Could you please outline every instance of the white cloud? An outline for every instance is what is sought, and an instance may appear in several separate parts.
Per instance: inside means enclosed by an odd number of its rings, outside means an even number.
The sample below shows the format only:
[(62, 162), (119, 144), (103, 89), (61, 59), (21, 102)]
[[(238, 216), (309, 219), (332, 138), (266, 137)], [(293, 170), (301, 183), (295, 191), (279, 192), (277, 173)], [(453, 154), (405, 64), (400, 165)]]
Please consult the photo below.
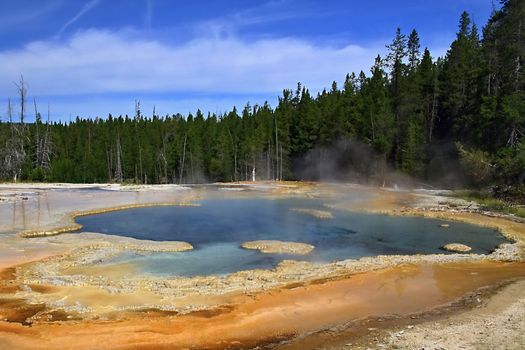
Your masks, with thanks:
[(333, 79), (341, 81), (347, 72), (369, 69), (375, 55), (384, 48), (367, 48), (355, 45), (340, 47), (325, 46), (291, 38), (264, 39), (248, 42), (233, 37), (196, 39), (177, 46), (171, 46), (162, 42), (134, 37), (131, 33), (90, 30), (78, 33), (65, 42), (49, 41), (33, 42), (18, 50), (0, 52), (0, 96), (13, 95), (13, 82), (22, 73), (30, 85), (30, 91), (37, 95), (72, 95), (76, 94), (186, 92), (211, 93), (252, 93), (257, 94), (278, 92), (287, 87), (294, 87), (299, 80), (314, 91), (329, 86)]

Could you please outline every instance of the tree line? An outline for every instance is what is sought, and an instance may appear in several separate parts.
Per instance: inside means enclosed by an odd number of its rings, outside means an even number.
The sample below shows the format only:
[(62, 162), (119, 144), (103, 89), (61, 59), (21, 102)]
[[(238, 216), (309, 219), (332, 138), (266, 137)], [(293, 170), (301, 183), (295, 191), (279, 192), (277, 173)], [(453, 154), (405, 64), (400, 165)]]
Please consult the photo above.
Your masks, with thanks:
[(427, 48), (421, 49), (418, 32), (414, 29), (407, 35), (398, 29), (385, 57), (377, 56), (369, 74), (363, 72), (347, 74), (342, 87), (334, 82), (330, 88), (314, 95), (300, 83), (293, 89), (284, 89), (274, 109), (267, 103), (232, 110), (226, 113), (204, 115), (199, 109), (195, 114), (158, 116), (154, 111), (147, 117), (136, 100), (135, 115), (89, 119), (78, 117), (70, 123), (49, 122), (49, 108), (45, 119), (33, 100), (35, 123), (25, 123), (28, 113), (26, 85), (22, 77), (18, 83), (17, 116), (13, 115), (13, 100), (8, 101), (7, 118), (0, 123), (0, 178), (13, 181), (179, 183), (251, 180), (255, 168), (257, 179), (304, 179), (343, 178), (357, 173), (360, 181), (385, 185), (391, 172), (401, 173), (429, 182), (465, 180), (472, 185), (504, 184), (516, 186), (525, 184), (525, 81), (523, 71), (525, 44), (524, 32), (525, 0), (504, 0), (480, 32), (467, 13), (461, 15), (457, 34), (445, 57), (434, 58)]

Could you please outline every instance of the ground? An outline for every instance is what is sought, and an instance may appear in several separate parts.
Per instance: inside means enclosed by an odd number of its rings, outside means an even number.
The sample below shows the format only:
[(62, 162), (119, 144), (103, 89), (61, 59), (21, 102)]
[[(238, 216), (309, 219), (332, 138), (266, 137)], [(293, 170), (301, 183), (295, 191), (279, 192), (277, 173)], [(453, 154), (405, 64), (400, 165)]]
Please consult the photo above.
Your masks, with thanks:
[(453, 312), (437, 316), (438, 320), (426, 321), (421, 322), (413, 319), (405, 320), (402, 327), (397, 326), (384, 329), (371, 330), (367, 335), (360, 338), (353, 338), (341, 345), (342, 339), (338, 340), (339, 345), (330, 345), (319, 347), (319, 349), (341, 350), (346, 349), (375, 349), (440, 350), (449, 349), (480, 350), (506, 349), (511, 350), (524, 349), (525, 342), (525, 281), (517, 281), (497, 289), (495, 293), (485, 298), (478, 294), (473, 295), (473, 305), (466, 311), (463, 306)]
[[(524, 251), (525, 225), (517, 219), (480, 211), (474, 204), (448, 197), (446, 191), (426, 191), (375, 189), (350, 184), (280, 183), (257, 183), (219, 184), (191, 188), (176, 186), (126, 186), (104, 185), (95, 186), (58, 184), (50, 185), (0, 185), (0, 260), (2, 271), (0, 296), (0, 348), (19, 349), (80, 349), (107, 348), (132, 349), (201, 347), (206, 348), (242, 348), (258, 346), (302, 349), (325, 348), (479, 349), (510, 349), (523, 347), (525, 290), (523, 286), (525, 276)], [(224, 195), (239, 197), (261, 196), (269, 198), (296, 196), (303, 198), (328, 198), (325, 211), (296, 210), (323, 220), (330, 220), (330, 208), (378, 212), (390, 215), (419, 215), (456, 220), (498, 228), (506, 235), (516, 240), (516, 244), (507, 244), (488, 256), (468, 254), (413, 256), (390, 256), (349, 260), (328, 264), (285, 261), (275, 269), (240, 272), (223, 277), (155, 278), (141, 276), (125, 265), (109, 269), (98, 266), (98, 262), (126, 250), (143, 251), (187, 250), (192, 248), (186, 243), (158, 243), (92, 233), (70, 234), (62, 232), (75, 227), (74, 217), (105, 211), (152, 205), (198, 205), (198, 199)], [(292, 247), (295, 242), (283, 242)]]

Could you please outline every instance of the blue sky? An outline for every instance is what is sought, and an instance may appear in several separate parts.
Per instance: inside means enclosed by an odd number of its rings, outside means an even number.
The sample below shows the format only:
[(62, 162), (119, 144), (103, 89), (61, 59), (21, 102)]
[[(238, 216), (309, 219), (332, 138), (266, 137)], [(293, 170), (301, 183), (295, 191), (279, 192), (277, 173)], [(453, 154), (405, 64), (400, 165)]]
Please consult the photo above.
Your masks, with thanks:
[[(34, 97), (43, 111), (50, 104), (52, 119), (66, 120), (71, 116), (89, 117), (125, 114), (133, 114), (135, 99), (140, 100), (145, 114), (150, 115), (154, 104), (159, 114), (195, 112), (196, 108), (221, 113), (236, 105), (240, 108), (248, 101), (253, 105), (267, 100), (274, 105), (283, 88), (294, 88), (299, 80), (314, 92), (330, 86), (333, 80), (341, 82), (347, 72), (363, 70), (367, 73), (377, 53), (383, 54), (398, 26), (407, 34), (414, 27), (420, 34), (423, 47), (428, 46), (434, 56), (443, 55), (454, 38), (460, 14), (464, 10), (469, 12), (480, 28), (485, 24), (492, 10), (492, 0), (386, 0), (356, 1), (272, 0), (268, 1), (240, 0), (192, 1), (170, 0), (8, 0), (0, 2), (0, 95), (6, 102), (8, 97), (17, 97), (14, 83), (22, 73), (27, 82), (31, 102)], [(4, 108), (0, 108), (0, 116), (4, 117)]]

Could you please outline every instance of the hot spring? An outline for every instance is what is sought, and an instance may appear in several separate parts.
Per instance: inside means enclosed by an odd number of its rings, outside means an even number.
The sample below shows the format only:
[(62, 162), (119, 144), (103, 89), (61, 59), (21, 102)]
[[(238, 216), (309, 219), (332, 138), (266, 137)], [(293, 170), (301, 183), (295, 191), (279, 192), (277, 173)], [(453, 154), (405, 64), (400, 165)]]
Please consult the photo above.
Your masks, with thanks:
[[(306, 260), (316, 262), (324, 262), (380, 255), (401, 255), (447, 253), (440, 248), (449, 243), (461, 243), (472, 247), (472, 253), (489, 254), (500, 244), (509, 241), (496, 230), (462, 223), (416, 217), (400, 217), (377, 214), (371, 214), (326, 208), (321, 201), (300, 199), (208, 199), (199, 202), (200, 206), (191, 207), (175, 206), (150, 207), (111, 212), (77, 218), (77, 222), (83, 225), (83, 231), (89, 231), (155, 241), (185, 241), (194, 245), (194, 250), (188, 252), (168, 253), (125, 253), (111, 260), (109, 264), (134, 263), (142, 273), (154, 275), (185, 276), (220, 274), (259, 268), (272, 268), (285, 259)], [(241, 247), (241, 243), (255, 240), (275, 240), (307, 243), (316, 247), (309, 255), (267, 254), (254, 250), (246, 250)], [(311, 209), (329, 211), (333, 218), (319, 218), (297, 209)]]

